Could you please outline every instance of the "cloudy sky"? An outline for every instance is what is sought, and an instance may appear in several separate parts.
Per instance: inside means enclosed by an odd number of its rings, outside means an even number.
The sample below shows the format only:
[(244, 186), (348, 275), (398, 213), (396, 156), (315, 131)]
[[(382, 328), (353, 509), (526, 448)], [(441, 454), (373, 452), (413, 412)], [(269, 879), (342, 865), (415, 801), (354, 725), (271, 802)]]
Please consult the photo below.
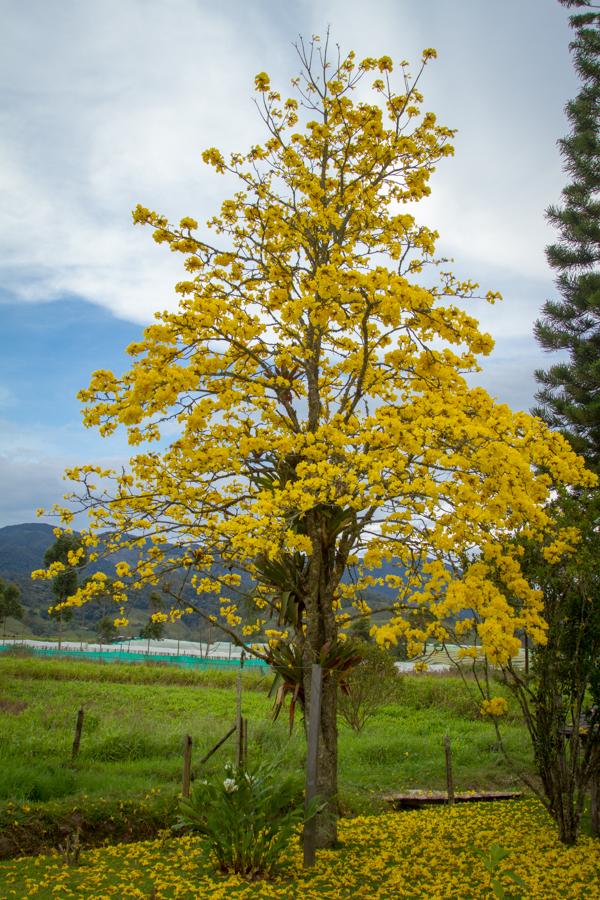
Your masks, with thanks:
[(130, 211), (139, 202), (177, 219), (188, 214), (202, 221), (213, 214), (226, 186), (199, 159), (206, 146), (238, 151), (265, 136), (252, 102), (254, 74), (265, 69), (284, 91), (297, 69), (293, 40), (331, 28), (334, 41), (362, 56), (385, 54), (418, 62), (422, 48), (436, 46), (440, 58), (428, 67), (422, 86), (426, 103), (443, 123), (459, 129), (455, 158), (444, 161), (432, 181), (433, 193), (418, 212), (420, 220), (441, 231), (440, 252), (455, 258), (454, 270), (504, 294), (503, 304), (481, 309), (480, 318), (497, 342), (480, 380), (494, 395), (516, 408), (529, 409), (535, 389), (532, 370), (547, 363), (530, 334), (541, 304), (555, 290), (543, 248), (553, 237), (544, 220), (544, 208), (558, 199), (565, 180), (555, 142), (567, 131), (563, 106), (578, 90), (568, 51), (568, 12), (554, 0), (447, 0), (244, 0), (216, 3), (205, 0), (0, 0), (0, 526), (34, 520), (36, 507), (50, 505), (65, 493), (60, 474), (67, 464), (123, 460), (127, 449), (122, 437), (104, 440), (83, 428), (75, 395), (95, 368), (121, 369), (127, 361), (122, 349), (137, 336), (154, 311), (175, 305), (172, 284), (181, 278), (181, 257), (156, 246), (147, 230), (132, 227)]

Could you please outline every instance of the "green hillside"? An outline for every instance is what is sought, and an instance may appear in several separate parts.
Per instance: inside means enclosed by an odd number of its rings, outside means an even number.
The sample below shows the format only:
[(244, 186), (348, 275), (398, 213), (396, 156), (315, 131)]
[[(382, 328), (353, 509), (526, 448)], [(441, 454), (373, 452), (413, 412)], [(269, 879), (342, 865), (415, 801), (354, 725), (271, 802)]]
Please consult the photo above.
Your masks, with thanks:
[[(31, 580), (31, 572), (44, 566), (44, 554), (55, 539), (52, 526), (41, 523), (25, 523), (0, 528), (0, 576), (17, 584), (21, 591), (21, 602), (25, 609), (25, 616), (22, 622), (10, 619), (6, 623), (6, 636), (50, 637), (58, 635), (58, 626), (48, 614), (48, 608), (54, 602), (49, 582)], [(106, 616), (113, 616), (114, 605), (91, 604), (75, 611), (74, 619), (63, 627), (62, 636), (66, 639), (95, 639), (98, 622)], [(128, 607), (129, 623), (125, 636), (135, 636), (146, 623), (149, 615), (149, 599), (152, 589), (149, 587), (131, 595)], [(198, 616), (189, 616), (180, 622), (166, 627), (165, 636), (183, 639), (197, 640), (206, 635), (206, 626)], [(115, 555), (110, 561), (98, 560), (86, 567), (85, 576), (100, 571), (113, 576), (115, 562), (124, 560), (134, 565), (137, 558), (135, 550), (127, 550)], [(396, 592), (383, 587), (365, 593), (365, 598), (374, 610), (388, 604)], [(390, 562), (372, 575), (398, 574), (402, 570)], [(207, 612), (216, 613), (218, 605), (216, 598), (203, 600), (203, 605)], [(251, 589), (249, 581), (246, 588)]]

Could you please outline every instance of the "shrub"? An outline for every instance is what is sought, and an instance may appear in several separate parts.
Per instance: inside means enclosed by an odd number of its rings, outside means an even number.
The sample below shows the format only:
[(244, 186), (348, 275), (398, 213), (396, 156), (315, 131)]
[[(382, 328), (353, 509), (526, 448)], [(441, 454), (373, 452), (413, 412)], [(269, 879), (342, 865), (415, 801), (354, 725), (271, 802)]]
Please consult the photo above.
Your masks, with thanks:
[(377, 712), (379, 708), (387, 704), (396, 697), (400, 676), (392, 658), (389, 653), (379, 646), (360, 641), (356, 643), (363, 660), (345, 676), (344, 686), (340, 689), (338, 701), (338, 712), (341, 718), (357, 732), (361, 731), (366, 721)]
[(229, 763), (225, 768), (226, 778), (218, 777), (195, 783), (192, 799), (181, 801), (181, 812), (179, 827), (187, 827), (207, 838), (209, 848), (215, 855), (221, 871), (237, 873), (248, 879), (273, 876), (284, 861), (284, 852), (300, 824), (305, 820), (300, 785), (296, 777), (277, 775), (278, 763), (262, 764), (253, 769), (235, 768)]

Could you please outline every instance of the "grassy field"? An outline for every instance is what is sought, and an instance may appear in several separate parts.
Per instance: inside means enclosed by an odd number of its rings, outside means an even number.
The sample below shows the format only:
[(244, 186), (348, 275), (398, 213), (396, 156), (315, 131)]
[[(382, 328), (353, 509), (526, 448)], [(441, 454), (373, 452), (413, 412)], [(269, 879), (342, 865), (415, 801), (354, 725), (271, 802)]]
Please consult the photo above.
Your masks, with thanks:
[[(192, 734), (197, 761), (233, 723), (235, 715), (235, 672), (193, 672), (165, 666), (85, 663), (4, 656), (0, 660), (0, 802), (31, 803), (61, 798), (104, 797), (126, 798), (144, 794), (151, 788), (177, 791), (180, 785), (182, 736)], [(498, 749), (491, 724), (482, 717), (458, 678), (424, 675), (399, 677), (395, 700), (382, 708), (359, 735), (340, 722), (340, 802), (349, 814), (375, 809), (380, 793), (413, 788), (435, 789), (444, 787), (445, 775), (442, 739), (447, 732), (452, 738), (456, 785), (459, 789), (512, 787), (516, 780)], [(249, 722), (249, 760), (277, 755), (285, 768), (303, 767), (304, 739), (298, 724), (290, 737), (286, 721), (272, 722), (272, 702), (267, 695), (271, 676), (244, 674), (243, 711)], [(507, 745), (522, 765), (528, 766), (527, 742), (516, 717), (505, 727)], [(85, 710), (81, 749), (75, 767), (68, 764), (78, 708)], [(227, 743), (207, 764), (219, 768), (233, 755), (233, 742)]]

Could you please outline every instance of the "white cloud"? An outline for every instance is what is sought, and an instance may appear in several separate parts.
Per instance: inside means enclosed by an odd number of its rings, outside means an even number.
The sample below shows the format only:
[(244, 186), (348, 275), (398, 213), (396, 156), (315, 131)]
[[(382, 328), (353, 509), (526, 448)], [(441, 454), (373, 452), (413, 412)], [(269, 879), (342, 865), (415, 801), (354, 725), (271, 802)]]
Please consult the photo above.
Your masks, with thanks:
[[(89, 463), (119, 470), (127, 462), (129, 455), (126, 441), (122, 435), (104, 443), (99, 442), (97, 435), (73, 424), (58, 427), (28, 426), (19, 425), (6, 419), (0, 419), (0, 526), (35, 521), (37, 508), (50, 509), (56, 502), (60, 503), (71, 486), (62, 476), (67, 467)], [(84, 517), (79, 516), (76, 521), (77, 528), (84, 524)], [(55, 519), (45, 517), (40, 520), (53, 523)]]
[(181, 261), (155, 246), (148, 231), (133, 228), (129, 212), (138, 201), (175, 217), (203, 211), (210, 215), (225, 187), (201, 162), (200, 150), (215, 143), (234, 150), (256, 137), (257, 121), (251, 101), (253, 75), (263, 61), (264, 44), (272, 31), (267, 18), (258, 16), (256, 38), (250, 43), (236, 16), (192, 0), (130, 0), (126, 3), (81, 4), (72, 1), (56, 5), (33, 1), (6, 17), (3, 82), (10, 84), (2, 114), (4, 137), (0, 183), (3, 211), (0, 227), (0, 265), (5, 271), (4, 287), (26, 300), (44, 300), (71, 293), (102, 304), (121, 317), (146, 321), (154, 310), (174, 304), (173, 283), (182, 277)]
[(264, 67), (283, 85), (297, 65), (290, 44), (298, 32), (323, 31), (330, 21), (334, 40), (363, 54), (384, 52), (418, 61), (422, 47), (432, 44), (440, 49), (440, 60), (428, 69), (423, 83), (427, 106), (460, 130), (457, 159), (441, 164), (432, 199), (423, 205), (419, 215), (442, 231), (441, 249), (479, 267), (494, 266), (531, 277), (548, 277), (542, 249), (548, 238), (542, 209), (559, 194), (562, 178), (554, 141), (562, 129), (562, 105), (573, 87), (563, 15), (555, 9), (545, 11), (546, 41), (537, 41), (540, 15), (547, 0), (531, 0), (525, 11), (519, 0), (509, 0), (499, 8), (470, 0), (458, 5), (436, 0), (415, 4), (409, 0), (374, 0), (367, 11), (355, 0), (298, 3), (281, 11), (268, 2), (227, 7), (191, 0), (104, 0), (103, 4), (30, 2), (4, 9), (5, 42), (0, 74), (8, 87), (2, 112), (0, 260), (6, 289), (29, 301), (73, 294), (103, 305), (124, 318), (146, 322), (154, 310), (176, 304), (172, 284), (182, 276), (181, 260), (153, 244), (149, 231), (131, 226), (130, 210), (138, 201), (176, 218), (186, 214), (208, 217), (229, 189), (200, 160), (200, 150), (209, 144), (237, 150), (262, 137), (262, 126), (251, 101), (253, 74)]
[[(64, 492), (64, 485), (61, 481), (61, 468), (54, 460), (33, 460), (19, 456), (15, 457), (0, 453), (0, 494), (2, 498), (2, 519), (0, 526), (36, 521), (36, 509), (40, 507), (48, 508), (60, 498)], [(52, 522), (47, 517), (44, 521)]]
[(434, 111), (440, 122), (458, 130), (455, 158), (442, 161), (432, 181), (433, 196), (417, 206), (419, 220), (441, 231), (440, 251), (456, 256), (458, 264), (491, 268), (538, 279), (550, 277), (543, 249), (553, 236), (544, 219), (544, 209), (557, 199), (565, 182), (556, 141), (567, 129), (562, 107), (578, 88), (569, 56), (567, 14), (557, 3), (548, 4), (545, 0), (505, 0), (501, 5), (473, 0), (450, 3), (445, 0), (384, 0), (369, 5), (370, 15), (350, 14), (347, 0), (314, 1), (313, 14), (334, 23), (334, 34), (346, 46), (355, 46), (360, 55), (389, 53), (394, 59), (408, 58), (415, 72), (422, 48), (434, 45), (440, 57), (427, 67), (420, 84), (426, 108)]

